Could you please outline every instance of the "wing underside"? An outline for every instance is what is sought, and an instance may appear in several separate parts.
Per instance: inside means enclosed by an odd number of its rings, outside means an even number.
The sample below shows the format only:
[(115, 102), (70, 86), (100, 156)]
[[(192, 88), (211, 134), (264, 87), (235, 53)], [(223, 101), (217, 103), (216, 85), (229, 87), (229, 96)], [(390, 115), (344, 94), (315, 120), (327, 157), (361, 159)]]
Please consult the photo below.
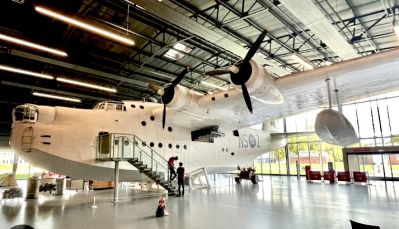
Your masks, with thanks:
[[(339, 63), (329, 66), (290, 75), (276, 79), (277, 86), (283, 95), (284, 99), (284, 103), (280, 104), (266, 104), (262, 100), (252, 97), (254, 111), (251, 115), (246, 106), (240, 90), (235, 88), (228, 91), (203, 96), (198, 102), (198, 109), (181, 111), (170, 111), (170, 118), (166, 121), (171, 124), (190, 129), (196, 129), (213, 125), (219, 125), (221, 129), (228, 130), (232, 130), (241, 128), (256, 124), (266, 120), (275, 119), (316, 109), (327, 107), (328, 101), (325, 80), (329, 77), (333, 90), (338, 88), (341, 102), (346, 102), (399, 89), (399, 49), (393, 50), (384, 52)], [(159, 115), (160, 111), (156, 110), (153, 112)]]

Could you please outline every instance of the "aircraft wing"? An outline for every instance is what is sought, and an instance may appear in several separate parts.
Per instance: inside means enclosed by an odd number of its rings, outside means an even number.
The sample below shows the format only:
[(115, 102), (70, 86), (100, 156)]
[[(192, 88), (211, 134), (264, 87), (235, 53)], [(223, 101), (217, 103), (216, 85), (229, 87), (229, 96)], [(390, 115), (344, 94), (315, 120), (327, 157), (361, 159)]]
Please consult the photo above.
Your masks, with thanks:
[[(277, 86), (283, 95), (284, 99), (284, 103), (280, 104), (267, 104), (251, 95), (254, 111), (251, 115), (246, 106), (240, 90), (235, 88), (225, 92), (220, 92), (210, 95), (202, 96), (198, 101), (198, 109), (182, 111), (172, 110), (168, 110), (166, 125), (174, 125), (192, 129), (197, 129), (208, 126), (217, 125), (223, 130), (233, 130), (253, 125), (261, 122), (267, 120), (275, 119), (312, 110), (328, 106), (328, 100), (325, 80), (329, 77), (332, 90), (333, 101), (335, 101), (334, 89), (338, 88), (341, 102), (346, 102), (357, 99), (395, 90), (399, 89), (399, 49), (393, 50), (358, 58), (324, 67), (299, 73), (288, 75), (284, 77), (276, 79)], [(159, 116), (162, 114), (161, 108), (153, 111)]]

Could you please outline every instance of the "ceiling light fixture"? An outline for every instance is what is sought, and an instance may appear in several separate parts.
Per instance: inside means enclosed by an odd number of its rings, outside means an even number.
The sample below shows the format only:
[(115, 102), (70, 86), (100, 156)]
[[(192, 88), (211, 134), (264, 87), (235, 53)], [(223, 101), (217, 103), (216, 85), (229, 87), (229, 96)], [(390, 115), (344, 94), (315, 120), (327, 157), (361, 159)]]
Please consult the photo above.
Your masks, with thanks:
[(186, 52), (184, 53), (189, 53), (192, 49), (188, 47), (187, 46), (180, 43), (176, 43), (173, 47), (173, 48), (178, 50), (181, 51)]
[(20, 45), (36, 49), (53, 54), (65, 57), (68, 56), (65, 52), (47, 47), (41, 45), (35, 44), (31, 42), (20, 39), (2, 34), (0, 34), (0, 40), (2, 40)]
[(43, 74), (30, 71), (26, 70), (24, 70), (16, 68), (3, 65), (0, 65), (0, 70), (2, 70), (10, 72), (22, 74), (37, 77), (47, 79), (54, 79), (54, 77), (50, 75)]
[(184, 58), (184, 54), (180, 53), (180, 52), (173, 49), (169, 49), (164, 55), (166, 57), (173, 60), (178, 60), (182, 58), (183, 56)]
[(48, 98), (62, 100), (67, 101), (80, 103), (82, 101), (79, 99), (68, 97), (57, 95), (44, 93), (38, 92), (33, 92), (32, 94), (35, 96)]
[(105, 91), (115, 93), (118, 91), (114, 88), (110, 88), (93, 84), (79, 81), (68, 79), (60, 77), (59, 78), (58, 76), (56, 80), (62, 82), (77, 85), (79, 86), (91, 88)]
[(63, 15), (59, 13), (53, 11), (36, 5), (35, 10), (38, 12), (42, 14), (64, 22), (75, 26), (80, 28), (97, 34), (122, 43), (125, 44), (129, 45), (133, 45), (135, 44), (133, 40), (127, 38), (116, 34), (97, 27), (88, 24), (71, 18)]
[(219, 89), (225, 91), (227, 91), (227, 89), (217, 85), (213, 84), (203, 81), (201, 81), (201, 85), (202, 84), (206, 86), (209, 86), (210, 87)]

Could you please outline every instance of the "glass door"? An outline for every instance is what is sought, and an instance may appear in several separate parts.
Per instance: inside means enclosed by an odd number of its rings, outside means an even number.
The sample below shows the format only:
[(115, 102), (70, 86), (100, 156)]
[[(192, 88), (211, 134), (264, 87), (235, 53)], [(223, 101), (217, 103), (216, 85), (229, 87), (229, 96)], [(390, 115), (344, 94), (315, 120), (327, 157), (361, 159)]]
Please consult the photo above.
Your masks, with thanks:
[(399, 180), (399, 153), (376, 153), (372, 154), (368, 153), (366, 154), (352, 154), (348, 155), (348, 159), (349, 167), (350, 172), (359, 171), (366, 172), (370, 179), (379, 180)]

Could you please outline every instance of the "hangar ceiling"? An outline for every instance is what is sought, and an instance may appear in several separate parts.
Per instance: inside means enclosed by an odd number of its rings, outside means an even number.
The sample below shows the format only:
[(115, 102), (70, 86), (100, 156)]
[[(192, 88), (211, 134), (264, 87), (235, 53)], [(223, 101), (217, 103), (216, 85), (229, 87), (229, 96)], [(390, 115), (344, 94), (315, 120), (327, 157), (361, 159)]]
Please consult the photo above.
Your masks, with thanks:
[[(0, 65), (9, 66), (34, 72), (86, 82), (117, 89), (117, 93), (108, 92), (66, 83), (55, 79), (49, 80), (0, 70), (0, 135), (9, 135), (12, 108), (21, 103), (31, 103), (89, 108), (99, 101), (106, 100), (124, 100), (159, 99), (158, 95), (147, 88), (147, 83), (154, 83), (163, 86), (169, 83), (188, 65), (191, 69), (180, 84), (204, 94), (229, 88), (229, 78), (224, 76), (210, 77), (203, 74), (207, 71), (229, 65), (239, 60), (263, 30), (268, 32), (256, 57), (275, 77), (319, 67), (359, 56), (363, 56), (397, 47), (398, 39), (394, 31), (395, 16), (398, 6), (397, 0), (212, 0), (58, 0), (3, 0), (0, 4), (0, 34), (24, 40), (65, 51), (69, 56), (60, 57), (0, 39)], [(129, 38), (136, 42), (132, 47), (103, 37), (45, 15), (35, 10), (35, 6), (42, 6), (62, 14)], [(33, 92), (39, 92), (72, 97), (80, 99), (80, 103), (69, 102), (33, 96)]]

